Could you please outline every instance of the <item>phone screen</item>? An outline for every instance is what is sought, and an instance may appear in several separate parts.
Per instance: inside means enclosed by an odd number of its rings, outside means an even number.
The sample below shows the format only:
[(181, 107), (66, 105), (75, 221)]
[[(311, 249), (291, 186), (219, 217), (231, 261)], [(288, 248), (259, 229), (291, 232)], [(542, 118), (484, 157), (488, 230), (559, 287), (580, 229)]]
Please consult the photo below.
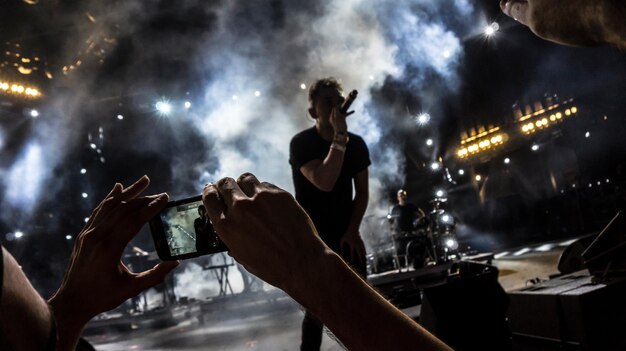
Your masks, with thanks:
[[(167, 206), (158, 216), (160, 220), (155, 223), (151, 223), (151, 228), (159, 234), (160, 239), (155, 241), (159, 245), (166, 243), (168, 252), (171, 258), (182, 258), (193, 257), (210, 253), (225, 251), (227, 249), (216, 233), (207, 215), (200, 197), (171, 202)], [(162, 252), (164, 248), (157, 250)]]

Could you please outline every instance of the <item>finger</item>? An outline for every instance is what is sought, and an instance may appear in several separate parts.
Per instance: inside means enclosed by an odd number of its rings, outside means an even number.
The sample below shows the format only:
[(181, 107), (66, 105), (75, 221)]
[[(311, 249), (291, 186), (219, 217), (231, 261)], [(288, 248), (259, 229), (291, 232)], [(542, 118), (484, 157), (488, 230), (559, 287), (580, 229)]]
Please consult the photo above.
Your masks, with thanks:
[(154, 217), (166, 206), (169, 198), (166, 192), (158, 195), (141, 198), (131, 202), (129, 201), (127, 206), (129, 210), (125, 211), (125, 216), (130, 217), (130, 224), (127, 231), (123, 231), (124, 235), (120, 239), (120, 241), (123, 245), (122, 250), (145, 224)]
[(100, 217), (106, 214), (110, 210), (110, 206), (111, 200), (116, 198), (122, 191), (123, 187), (120, 183), (116, 183), (110, 192), (99, 204), (93, 211), (86, 224), (83, 228), (88, 228)]
[(258, 191), (257, 188), (260, 184), (258, 180), (253, 174), (249, 173), (244, 173), (237, 179), (237, 183), (243, 192), (249, 197), (253, 197), (256, 193)]
[(210, 220), (214, 225), (221, 219), (223, 215), (225, 210), (225, 206), (220, 197), (217, 188), (214, 184), (207, 184), (203, 191), (202, 200)]
[(125, 188), (122, 192), (121, 196), (123, 200), (126, 200), (134, 198), (143, 192), (147, 188), (150, 183), (150, 178), (146, 175), (144, 175), (131, 185)]
[(237, 183), (234, 179), (229, 177), (226, 177), (219, 180), (217, 184), (217, 188), (220, 197), (225, 205), (225, 210), (224, 214), (227, 214), (229, 210), (237, 200), (245, 197), (245, 195)]
[(355, 113), (355, 112), (353, 109), (352, 111), (348, 111), (345, 115), (345, 117), (347, 117)]
[(179, 261), (166, 261), (158, 263), (150, 270), (135, 274), (136, 285), (135, 283), (136, 289), (137, 289), (135, 295), (145, 290), (153, 287), (163, 282), (168, 273), (169, 273), (175, 268), (179, 265)]

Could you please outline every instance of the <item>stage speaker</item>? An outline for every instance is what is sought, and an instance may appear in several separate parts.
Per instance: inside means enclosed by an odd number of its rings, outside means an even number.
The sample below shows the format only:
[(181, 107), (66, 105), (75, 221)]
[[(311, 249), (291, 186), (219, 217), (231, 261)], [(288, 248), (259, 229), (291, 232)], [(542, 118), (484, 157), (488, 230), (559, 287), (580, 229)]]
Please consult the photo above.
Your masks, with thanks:
[(573, 273), (585, 269), (584, 260), (582, 254), (591, 243), (596, 238), (596, 234), (591, 234), (578, 239), (566, 247), (559, 257), (558, 265), (557, 267), (559, 272), (563, 275)]
[(480, 263), (466, 262), (461, 262), (459, 277), (450, 280), (444, 284), (424, 289), (420, 320), (421, 325), (456, 350), (511, 350), (510, 333), (506, 318), (508, 303), (508, 296), (497, 281), (498, 271), (495, 267)]

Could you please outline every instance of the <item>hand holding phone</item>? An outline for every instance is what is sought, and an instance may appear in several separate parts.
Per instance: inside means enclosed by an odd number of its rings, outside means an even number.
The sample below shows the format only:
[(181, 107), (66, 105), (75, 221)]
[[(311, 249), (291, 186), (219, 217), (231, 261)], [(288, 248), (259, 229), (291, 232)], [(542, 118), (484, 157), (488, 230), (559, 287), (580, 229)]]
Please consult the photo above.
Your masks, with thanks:
[(215, 231), (212, 224), (207, 215), (200, 195), (190, 198), (169, 202), (163, 210), (149, 222), (157, 253), (161, 260), (165, 261), (186, 259), (229, 250)]

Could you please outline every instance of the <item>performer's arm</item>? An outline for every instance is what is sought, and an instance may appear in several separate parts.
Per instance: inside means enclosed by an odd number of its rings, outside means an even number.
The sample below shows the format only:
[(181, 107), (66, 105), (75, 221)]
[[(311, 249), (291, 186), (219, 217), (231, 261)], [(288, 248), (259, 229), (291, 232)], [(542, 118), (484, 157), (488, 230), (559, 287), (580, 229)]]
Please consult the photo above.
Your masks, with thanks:
[(327, 192), (332, 191), (340, 174), (344, 159), (345, 149), (348, 141), (346, 118), (349, 114), (341, 113), (339, 105), (332, 110), (330, 120), (334, 133), (332, 143), (324, 160), (312, 160), (300, 167), (300, 170), (305, 177), (320, 190)]
[[(326, 192), (330, 192), (334, 187), (339, 176), (342, 166), (344, 158), (344, 151), (335, 148), (331, 145), (325, 159), (323, 160), (312, 160), (300, 167), (300, 170), (307, 179), (319, 189)], [(337, 145), (345, 147), (345, 143)]]
[(221, 238), (230, 249), (230, 254), (251, 273), (284, 290), (321, 320), (341, 341), (349, 350), (450, 350), (447, 346), (393, 306), (348, 268), (344, 261), (321, 241), (309, 217), (290, 194), (269, 183), (260, 183), (252, 174), (243, 174), (236, 183), (233, 178), (224, 178), (217, 183), (206, 186), (203, 193), (204, 204), (213, 223)]
[(354, 179), (355, 193), (355, 197), (352, 204), (352, 214), (348, 228), (341, 240), (341, 246), (347, 245), (349, 246), (350, 254), (353, 260), (364, 260), (365, 254), (365, 248), (359, 232), (360, 225), (367, 208), (369, 196), (368, 172), (367, 168), (356, 174)]

